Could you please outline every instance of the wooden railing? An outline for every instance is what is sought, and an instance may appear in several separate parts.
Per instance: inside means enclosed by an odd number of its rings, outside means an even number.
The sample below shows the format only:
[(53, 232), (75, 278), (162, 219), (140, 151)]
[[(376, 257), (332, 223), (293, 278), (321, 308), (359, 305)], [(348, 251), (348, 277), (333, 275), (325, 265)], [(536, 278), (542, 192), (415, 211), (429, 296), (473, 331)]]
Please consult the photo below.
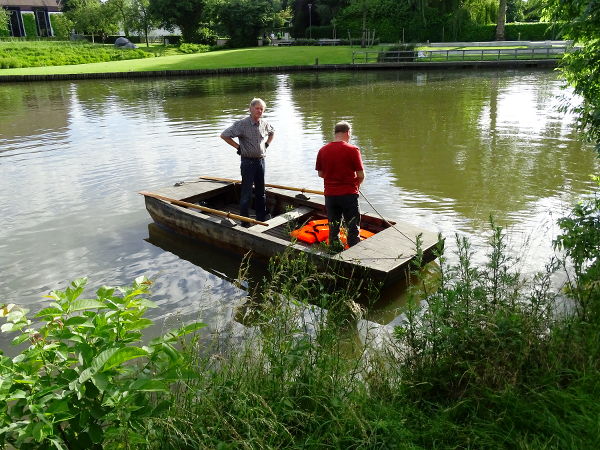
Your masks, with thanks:
[(483, 61), (506, 60), (539, 59), (560, 59), (565, 52), (573, 51), (573, 46), (563, 46), (533, 47), (528, 48), (500, 49), (483, 48), (475, 49), (422, 50), (376, 51), (354, 51), (352, 57), (352, 64), (379, 63), (429, 62), (450, 61)]

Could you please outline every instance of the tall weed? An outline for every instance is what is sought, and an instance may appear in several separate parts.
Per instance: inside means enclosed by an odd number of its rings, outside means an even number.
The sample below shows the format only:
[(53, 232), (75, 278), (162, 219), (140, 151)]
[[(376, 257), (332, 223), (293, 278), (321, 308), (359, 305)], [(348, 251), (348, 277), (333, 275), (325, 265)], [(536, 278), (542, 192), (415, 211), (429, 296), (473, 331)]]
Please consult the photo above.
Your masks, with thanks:
[(488, 261), (483, 267), (472, 266), (472, 251), (468, 239), (457, 235), (457, 264), (448, 266), (446, 258), (440, 258), (440, 289), (428, 297), (425, 304), (413, 302), (406, 314), (405, 322), (394, 330), (397, 341), (398, 365), (406, 392), (415, 398), (433, 401), (456, 401), (485, 390), (500, 390), (518, 385), (526, 380), (531, 370), (538, 365), (548, 343), (548, 330), (552, 323), (552, 310), (554, 297), (549, 290), (549, 283), (540, 283), (549, 277), (554, 267), (549, 267), (547, 273), (538, 275), (528, 286), (519, 273), (514, 270), (514, 260), (506, 254), (505, 235), (500, 227), (491, 222)]

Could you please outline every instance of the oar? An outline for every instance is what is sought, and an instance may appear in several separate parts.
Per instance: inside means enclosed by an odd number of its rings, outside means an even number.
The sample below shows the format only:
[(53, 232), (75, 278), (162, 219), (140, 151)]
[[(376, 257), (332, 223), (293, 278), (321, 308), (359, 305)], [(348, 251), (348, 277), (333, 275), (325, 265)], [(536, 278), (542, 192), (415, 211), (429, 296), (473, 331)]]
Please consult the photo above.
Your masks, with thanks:
[(260, 221), (228, 212), (214, 209), (179, 200), (170, 198), (149, 192), (145, 191), (140, 191), (139, 194), (150, 197), (166, 201), (172, 203), (176, 205), (197, 209), (202, 211), (229, 218), (260, 225), (269, 226), (269, 224), (265, 222)]
[[(277, 185), (273, 184), (265, 184), (266, 187), (270, 187), (275, 188), (287, 190), (298, 191), (304, 193), (310, 193), (324, 195), (323, 191), (314, 190), (302, 188), (298, 188), (286, 186)], [(241, 181), (232, 179), (214, 177), (202, 176), (199, 179), (203, 179), (215, 181), (220, 181), (234, 183), (241, 183)]]

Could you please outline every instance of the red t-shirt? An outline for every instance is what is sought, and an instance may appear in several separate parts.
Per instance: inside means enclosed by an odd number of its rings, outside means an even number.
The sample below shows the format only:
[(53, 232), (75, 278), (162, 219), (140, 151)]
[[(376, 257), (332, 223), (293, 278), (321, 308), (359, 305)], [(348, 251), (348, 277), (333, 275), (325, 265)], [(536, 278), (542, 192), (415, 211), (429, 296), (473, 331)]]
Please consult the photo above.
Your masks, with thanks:
[(364, 170), (361, 156), (359, 148), (342, 141), (335, 141), (325, 145), (318, 152), (316, 163), (316, 170), (323, 172), (325, 195), (330, 196), (353, 194), (358, 194), (359, 190), (358, 179), (355, 172)]

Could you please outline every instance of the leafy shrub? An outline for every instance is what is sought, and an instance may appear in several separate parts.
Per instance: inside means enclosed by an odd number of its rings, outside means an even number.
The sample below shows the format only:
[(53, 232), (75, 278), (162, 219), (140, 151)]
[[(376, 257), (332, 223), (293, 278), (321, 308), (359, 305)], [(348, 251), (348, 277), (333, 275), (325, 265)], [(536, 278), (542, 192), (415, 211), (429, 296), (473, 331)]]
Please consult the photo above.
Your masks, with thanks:
[(505, 25), (506, 40), (528, 40), (535, 41), (561, 39), (561, 35), (559, 31), (559, 27), (555, 24), (541, 22), (537, 23), (509, 23)]
[(57, 39), (67, 40), (70, 38), (71, 30), (73, 29), (73, 25), (72, 21), (67, 18), (65, 14), (49, 14), (50, 21), (54, 35)]
[(211, 46), (215, 45), (217, 40), (218, 36), (212, 29), (205, 27), (201, 27), (196, 34), (196, 39), (198, 43), (206, 45)]
[(22, 67), (22, 66), (18, 58), (10, 57), (6, 57), (8, 58), (0, 58), (0, 69), (18, 68)]
[[(580, 319), (586, 321), (600, 318), (600, 191), (597, 189), (594, 195), (578, 203), (573, 209), (571, 215), (560, 219), (559, 225), (563, 232), (555, 241), (555, 247), (564, 251), (566, 255), (572, 263), (573, 267), (574, 277), (569, 280), (569, 291), (575, 298), (577, 302), (577, 312)], [(598, 183), (600, 178), (595, 179)]]
[[(18, 448), (104, 448), (119, 445), (135, 445), (146, 441), (142, 426), (146, 418), (158, 415), (167, 406), (171, 386), (188, 373), (184, 358), (174, 346), (182, 336), (198, 330), (203, 324), (195, 323), (141, 345), (142, 331), (153, 323), (143, 315), (154, 304), (145, 298), (150, 282), (140, 277), (128, 288), (100, 287), (95, 299), (80, 299), (86, 284), (86, 279), (75, 280), (66, 290), (50, 292), (52, 303), (35, 315), (38, 324), (27, 318), (27, 311), (14, 305), (2, 305), (0, 315), (6, 319), (1, 331), (21, 333), (12, 341), (14, 345), (29, 343), (28, 347), (13, 358), (0, 355), (0, 446), (11, 445)], [(164, 394), (162, 401), (156, 402), (157, 394)]]
[(187, 54), (200, 53), (202, 53), (210, 51), (210, 46), (206, 45), (187, 43), (183, 43), (179, 46), (178, 50), (179, 52)]
[(499, 392), (518, 386), (525, 382), (544, 360), (549, 338), (548, 331), (553, 322), (551, 314), (554, 297), (549, 291), (549, 279), (555, 265), (533, 279), (528, 288), (519, 273), (511, 270), (516, 262), (505, 254), (506, 238), (501, 228), (492, 224), (488, 260), (484, 267), (473, 267), (470, 243), (457, 235), (457, 265), (447, 267), (443, 258), (440, 262), (440, 289), (428, 297), (426, 305), (415, 304), (407, 313), (405, 323), (395, 329), (405, 386), (411, 398), (442, 403), (476, 397), (487, 391)]
[(46, 40), (34, 42), (12, 42), (0, 44), (0, 60), (8, 57), (17, 59), (17, 65), (12, 64), (12, 67), (33, 67), (65, 65), (136, 59), (155, 56), (140, 49), (118, 49), (111, 46), (81, 42), (55, 42)]
[(32, 13), (23, 13), (22, 15), (24, 28), (25, 30), (25, 35), (30, 38), (38, 36), (37, 27), (34, 14)]

